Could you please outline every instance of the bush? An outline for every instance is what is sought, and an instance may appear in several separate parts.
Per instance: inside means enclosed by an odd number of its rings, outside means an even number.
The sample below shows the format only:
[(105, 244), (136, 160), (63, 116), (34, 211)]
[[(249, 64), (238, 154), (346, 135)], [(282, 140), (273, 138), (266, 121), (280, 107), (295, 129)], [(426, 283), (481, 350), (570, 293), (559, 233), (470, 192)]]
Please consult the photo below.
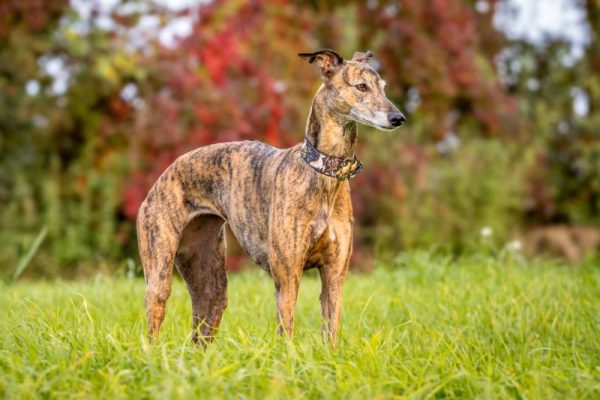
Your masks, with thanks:
[(380, 255), (400, 249), (437, 247), (441, 250), (457, 252), (468, 252), (474, 250), (482, 244), (482, 239), (488, 245), (504, 243), (520, 225), (524, 199), (524, 185), (525, 173), (531, 162), (533, 151), (522, 152), (517, 147), (500, 140), (470, 139), (448, 155), (439, 155), (435, 147), (419, 146), (403, 141), (399, 146), (403, 154), (396, 156), (392, 165), (388, 164), (386, 168), (397, 172), (390, 172), (390, 193), (365, 201), (378, 211), (374, 220), (364, 221), (371, 227), (363, 231), (362, 239), (376, 244)]

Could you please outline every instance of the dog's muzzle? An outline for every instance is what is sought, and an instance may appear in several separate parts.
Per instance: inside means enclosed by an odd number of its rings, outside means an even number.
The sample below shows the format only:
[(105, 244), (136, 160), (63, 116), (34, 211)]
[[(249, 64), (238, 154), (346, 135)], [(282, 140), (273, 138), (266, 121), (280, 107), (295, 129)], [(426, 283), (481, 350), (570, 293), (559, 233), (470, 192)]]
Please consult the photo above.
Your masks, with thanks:
[(390, 124), (394, 127), (398, 127), (403, 125), (402, 124), (406, 121), (406, 117), (401, 113), (399, 112), (395, 112), (388, 115), (388, 120)]

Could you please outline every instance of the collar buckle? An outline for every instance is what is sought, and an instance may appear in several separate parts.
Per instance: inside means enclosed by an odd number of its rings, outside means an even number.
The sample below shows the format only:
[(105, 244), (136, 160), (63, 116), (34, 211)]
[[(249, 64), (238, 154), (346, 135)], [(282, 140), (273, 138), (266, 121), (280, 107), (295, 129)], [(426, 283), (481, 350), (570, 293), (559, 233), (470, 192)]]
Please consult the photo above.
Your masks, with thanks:
[(357, 165), (359, 161), (354, 157), (348, 158), (342, 160), (340, 167), (336, 170), (336, 177), (338, 181), (342, 181), (350, 178), (354, 176), (352, 175), (356, 169)]

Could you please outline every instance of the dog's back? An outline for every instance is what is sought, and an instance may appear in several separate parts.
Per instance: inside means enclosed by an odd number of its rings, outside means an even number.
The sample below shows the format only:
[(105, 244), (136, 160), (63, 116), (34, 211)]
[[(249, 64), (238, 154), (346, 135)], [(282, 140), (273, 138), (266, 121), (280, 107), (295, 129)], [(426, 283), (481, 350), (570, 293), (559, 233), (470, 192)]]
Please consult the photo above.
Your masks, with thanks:
[(166, 218), (163, 222), (173, 227), (178, 234), (193, 219), (200, 215), (214, 215), (228, 221), (230, 228), (242, 246), (257, 263), (267, 267), (266, 241), (268, 233), (267, 226), (270, 201), (274, 188), (275, 178), (280, 165), (299, 151), (299, 146), (284, 150), (256, 141), (241, 141), (209, 145), (189, 152), (178, 158), (161, 176), (149, 192), (140, 209), (137, 226), (150, 225), (149, 219)]

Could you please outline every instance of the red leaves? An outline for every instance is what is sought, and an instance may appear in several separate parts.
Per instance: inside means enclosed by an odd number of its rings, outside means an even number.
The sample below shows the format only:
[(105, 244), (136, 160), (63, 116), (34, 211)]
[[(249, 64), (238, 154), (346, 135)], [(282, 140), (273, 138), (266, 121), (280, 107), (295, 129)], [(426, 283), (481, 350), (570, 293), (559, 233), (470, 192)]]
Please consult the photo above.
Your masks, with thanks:
[(148, 190), (152, 185), (153, 183), (148, 175), (141, 172), (135, 172), (130, 178), (124, 190), (123, 203), (123, 211), (126, 216), (132, 219), (136, 218), (140, 204), (141, 204), (146, 196)]
[[(479, 14), (465, 2), (405, 0), (399, 5), (391, 1), (379, 2), (375, 9), (368, 9), (367, 5), (358, 6), (365, 38), (372, 38), (372, 31), (383, 31), (385, 40), (380, 49), (372, 49), (384, 62), (386, 79), (392, 92), (401, 93), (410, 87), (419, 93), (422, 101), (419, 107), (429, 121), (427, 130), (435, 135), (444, 134), (446, 130), (458, 128), (445, 126), (443, 122), (455, 111), (472, 110), (483, 134), (492, 135), (499, 133), (501, 129), (500, 121), (511, 111), (511, 100), (496, 78), (493, 55), (494, 51), (485, 46), (499, 44), (501, 35), (492, 28), (478, 29), (486, 23), (490, 24), (489, 16)], [(454, 124), (460, 126), (460, 117)]]
[(68, 0), (47, 1), (41, 0), (5, 0), (0, 3), (0, 39), (2, 39), (10, 33), (10, 30), (20, 25), (22, 29), (32, 32), (38, 33), (47, 29), (56, 23), (69, 4)]
[(126, 102), (122, 99), (118, 97), (114, 97), (114, 98), (110, 100), (108, 107), (110, 113), (114, 116), (117, 121), (123, 120), (130, 115), (132, 111), (132, 107)]
[[(125, 194), (125, 209), (128, 216), (133, 217), (143, 197), (139, 193), (145, 193), (153, 182), (175, 157), (188, 150), (211, 143), (237, 140), (258, 139), (278, 146), (290, 143), (288, 131), (287, 140), (281, 125), (285, 115), (292, 114), (282, 94), (282, 86), (273, 74), (279, 71), (266, 59), (256, 49), (262, 49), (255, 41), (265, 39), (256, 33), (270, 21), (269, 12), (270, 8), (262, 7), (262, 1), (254, 1), (236, 6), (230, 2), (218, 0), (202, 7), (192, 34), (173, 49), (163, 48), (150, 63), (160, 60), (160, 65), (152, 79), (152, 87), (146, 89), (144, 96), (145, 108), (137, 113), (137, 122), (132, 136), (141, 143), (135, 147), (133, 158), (139, 160), (136, 171), (129, 180)], [(295, 51), (289, 51), (289, 57), (295, 57)], [(284, 42), (273, 41), (279, 46)]]

